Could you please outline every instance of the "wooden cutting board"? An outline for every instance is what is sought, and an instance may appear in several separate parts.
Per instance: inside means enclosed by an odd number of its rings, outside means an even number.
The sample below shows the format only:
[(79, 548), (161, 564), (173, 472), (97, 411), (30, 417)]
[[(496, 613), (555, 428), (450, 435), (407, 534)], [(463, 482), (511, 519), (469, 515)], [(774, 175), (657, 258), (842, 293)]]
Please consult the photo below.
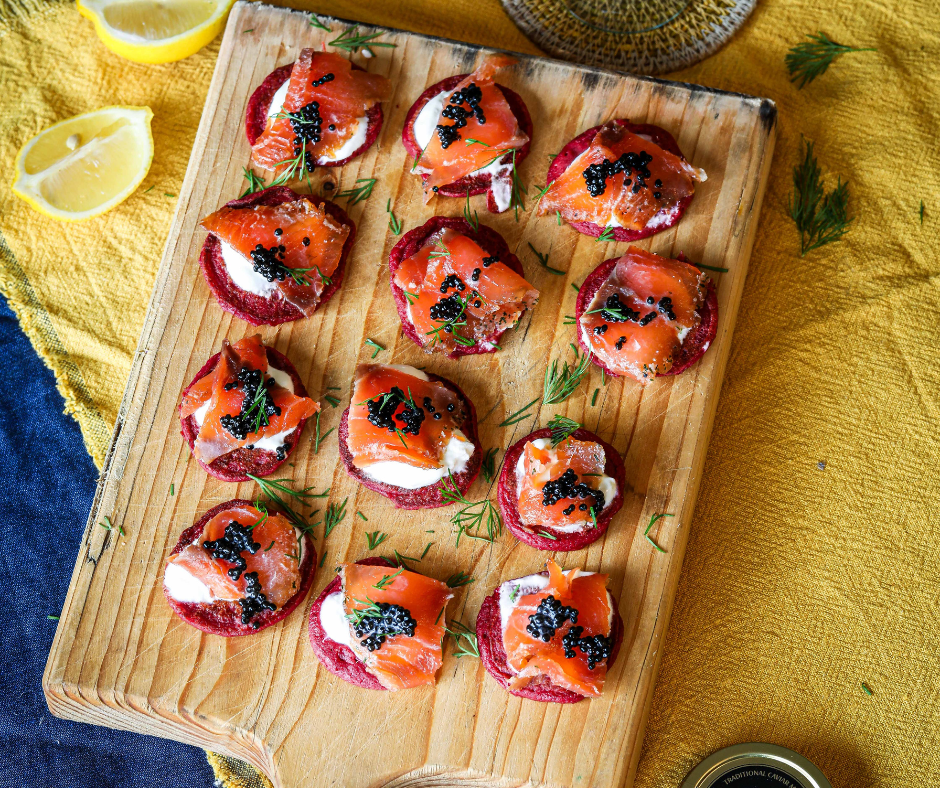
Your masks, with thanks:
[[(567, 357), (574, 332), (563, 317), (574, 312), (574, 288), (602, 260), (624, 253), (628, 245), (601, 243), (529, 211), (490, 216), (481, 195), (471, 201), (484, 223), (500, 231), (524, 262), (527, 277), (541, 292), (541, 303), (504, 339), (502, 352), (454, 361), (424, 354), (401, 334), (388, 283), (387, 254), (398, 238), (388, 230), (387, 202), (408, 231), (436, 213), (461, 216), (461, 200), (435, 200), (426, 206), (399, 136), (408, 107), (427, 86), (453, 74), (471, 71), (487, 49), (376, 27), (394, 48), (374, 48), (375, 58), (353, 60), (391, 78), (394, 88), (378, 143), (344, 168), (316, 171), (314, 188), (329, 180), (346, 190), (359, 178), (378, 179), (370, 198), (348, 208), (359, 230), (342, 288), (311, 320), (261, 330), (264, 339), (292, 358), (313, 397), (339, 386), (340, 407), (324, 406), (321, 431), (337, 426), (356, 365), (372, 356), (366, 337), (388, 348), (376, 361), (419, 364), (458, 383), (477, 404), (483, 446), (505, 448), (559, 412), (610, 440), (625, 459), (627, 478), (626, 503), (604, 538), (583, 551), (555, 556), (561, 564), (606, 572), (626, 625), (624, 643), (600, 698), (567, 706), (524, 701), (505, 693), (474, 658), (456, 659), (449, 640), (437, 686), (398, 693), (369, 692), (346, 684), (320, 667), (307, 642), (306, 612), (339, 563), (367, 556), (365, 531), (382, 530), (392, 535), (378, 552), (418, 555), (433, 542), (417, 570), (441, 579), (463, 569), (476, 581), (459, 590), (447, 614), (472, 626), (481, 601), (501, 581), (540, 570), (547, 556), (504, 534), (493, 544), (463, 539), (457, 548), (448, 509), (402, 513), (349, 478), (339, 462), (335, 431), (314, 453), (312, 424), (285, 470), (299, 486), (331, 487), (330, 502), (348, 500), (345, 518), (326, 539), (318, 527), (317, 550), (327, 554), (307, 604), (278, 625), (251, 637), (231, 639), (204, 635), (172, 615), (162, 596), (163, 564), (180, 533), (209, 508), (230, 498), (258, 496), (256, 485), (222, 483), (204, 474), (180, 437), (177, 410), (181, 390), (226, 337), (234, 341), (256, 330), (219, 309), (198, 271), (202, 217), (242, 192), (249, 151), (242, 124), (249, 95), (269, 72), (341, 33), (348, 23), (323, 17), (332, 34), (311, 26), (306, 14), (239, 1), (231, 13), (125, 396), (44, 676), (48, 706), (57, 716), (181, 740), (250, 760), (280, 786), (619, 786), (631, 783), (691, 523), (691, 516), (773, 150), (776, 112), (771, 101), (525, 56), (499, 78), (525, 98), (534, 120), (533, 150), (519, 170), (532, 195), (544, 182), (551, 155), (586, 128), (618, 116), (661, 125), (673, 134), (690, 160), (709, 174), (679, 225), (640, 244), (657, 252), (730, 269), (715, 276), (720, 306), (718, 337), (704, 358), (681, 376), (661, 378), (646, 388), (621, 380), (602, 381), (596, 368), (571, 399), (507, 429), (497, 425), (540, 393), (548, 360)], [(653, 513), (671, 513), (650, 532), (665, 552), (657, 552), (643, 534)], [(567, 275), (555, 276), (539, 265), (529, 242)], [(473, 501), (496, 492), (480, 479), (468, 495)], [(116, 530), (98, 527), (107, 515)]]

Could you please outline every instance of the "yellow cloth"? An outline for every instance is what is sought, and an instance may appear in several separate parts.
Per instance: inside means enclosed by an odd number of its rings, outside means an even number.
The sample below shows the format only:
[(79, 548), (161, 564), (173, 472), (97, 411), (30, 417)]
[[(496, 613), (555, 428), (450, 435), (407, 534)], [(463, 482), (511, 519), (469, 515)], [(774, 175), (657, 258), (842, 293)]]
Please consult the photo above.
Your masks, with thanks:
[[(774, 98), (779, 108), (780, 135), (714, 429), (636, 785), (674, 787), (697, 761), (722, 745), (760, 739), (792, 747), (816, 761), (836, 787), (935, 785), (940, 779), (940, 611), (940, 484), (938, 478), (940, 272), (938, 237), (940, 157), (935, 139), (940, 115), (940, 7), (933, 1), (763, 0), (743, 28), (719, 54), (674, 78)], [(0, 158), (8, 175), (0, 184), (0, 288), (50, 366), (97, 462), (103, 458), (172, 214), (182, 179), (219, 43), (178, 64), (137, 66), (109, 54), (71, 4), (0, 0)], [(154, 166), (138, 193), (118, 209), (86, 224), (67, 226), (41, 217), (13, 196), (8, 185), (15, 153), (26, 139), (58, 119), (110, 104), (146, 104), (154, 109)], [(523, 51), (534, 51), (493, 0), (389, 0), (317, 3), (321, 12)], [(784, 210), (801, 134), (814, 141), (823, 170), (849, 180), (854, 224), (844, 240), (800, 258), (796, 230)], [(803, 91), (789, 84), (782, 61), (788, 48), (819, 28), (840, 42), (879, 48), (877, 53), (849, 53)]]

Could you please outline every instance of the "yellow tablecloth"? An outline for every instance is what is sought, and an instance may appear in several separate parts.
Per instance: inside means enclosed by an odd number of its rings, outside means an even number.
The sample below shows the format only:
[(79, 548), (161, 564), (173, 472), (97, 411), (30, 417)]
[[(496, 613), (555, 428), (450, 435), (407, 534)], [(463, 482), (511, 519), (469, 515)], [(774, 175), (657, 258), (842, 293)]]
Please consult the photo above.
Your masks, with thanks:
[[(696, 761), (725, 744), (761, 739), (795, 748), (817, 763), (837, 788), (926, 786), (940, 783), (940, 483), (938, 479), (940, 400), (940, 257), (940, 155), (936, 141), (940, 109), (940, 8), (935, 1), (762, 0), (750, 20), (722, 52), (674, 78), (772, 98), (778, 105), (781, 132), (744, 295), (637, 779), (637, 786), (675, 786)], [(90, 451), (101, 464), (140, 329), (182, 177), (217, 53), (218, 42), (183, 62), (161, 66), (136, 66), (108, 53), (71, 3), (0, 0), (0, 160), (7, 174), (0, 182), (0, 285), (35, 346), (54, 370), (69, 410), (78, 417)], [(148, 104), (154, 111), (155, 160), (143, 187), (119, 209), (89, 223), (67, 226), (42, 218), (13, 196), (9, 186), (15, 153), (26, 139), (58, 119), (109, 104)], [(493, 0), (293, 2), (293, 6), (522, 51), (534, 51)], [(797, 234), (784, 208), (801, 135), (814, 141), (823, 169), (849, 180), (855, 221), (846, 239), (800, 258)], [(788, 82), (782, 61), (787, 48), (819, 28), (837, 40), (879, 50), (844, 56), (826, 75), (800, 92)]]

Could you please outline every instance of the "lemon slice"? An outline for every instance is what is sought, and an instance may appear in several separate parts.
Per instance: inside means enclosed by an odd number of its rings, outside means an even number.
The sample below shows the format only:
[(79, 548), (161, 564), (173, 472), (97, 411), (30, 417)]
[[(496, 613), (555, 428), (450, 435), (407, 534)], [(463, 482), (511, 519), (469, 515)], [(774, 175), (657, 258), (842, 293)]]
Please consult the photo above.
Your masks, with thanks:
[(15, 162), (16, 178), (12, 186), (14, 193), (47, 216), (68, 221), (79, 221), (102, 214), (130, 196), (149, 171), (153, 156), (153, 141), (149, 125), (154, 113), (147, 107), (108, 107), (56, 123), (29, 140), (20, 151)]
[(222, 29), (233, 0), (76, 0), (79, 12), (94, 23), (98, 36), (111, 51), (132, 61), (143, 63), (164, 63), (182, 59), (193, 54), (213, 40)]

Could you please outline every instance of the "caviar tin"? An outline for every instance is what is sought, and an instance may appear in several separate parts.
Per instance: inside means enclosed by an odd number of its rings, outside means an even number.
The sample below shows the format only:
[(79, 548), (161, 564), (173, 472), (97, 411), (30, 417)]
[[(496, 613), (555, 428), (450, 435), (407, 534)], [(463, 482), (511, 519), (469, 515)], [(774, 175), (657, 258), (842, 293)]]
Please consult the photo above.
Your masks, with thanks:
[(831, 788), (830, 783), (819, 769), (803, 756), (789, 749), (775, 745), (759, 743), (746, 743), (728, 747), (712, 754), (690, 772), (680, 788)]

